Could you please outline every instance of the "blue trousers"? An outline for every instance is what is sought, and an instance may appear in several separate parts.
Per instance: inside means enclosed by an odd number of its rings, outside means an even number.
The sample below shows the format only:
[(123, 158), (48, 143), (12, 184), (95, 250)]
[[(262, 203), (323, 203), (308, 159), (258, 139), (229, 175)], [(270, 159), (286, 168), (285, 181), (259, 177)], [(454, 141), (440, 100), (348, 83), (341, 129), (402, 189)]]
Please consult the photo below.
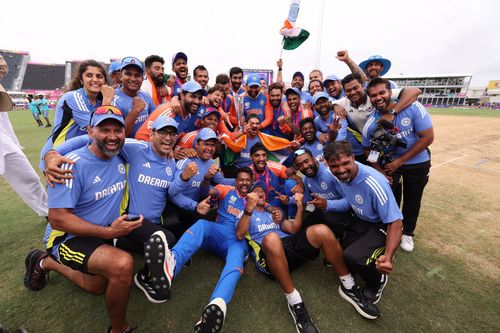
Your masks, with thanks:
[(221, 298), (228, 304), (230, 302), (237, 284), (243, 272), (243, 268), (244, 260), (248, 253), (248, 248), (245, 240), (239, 240), (236, 238), (234, 226), (222, 225), (206, 220), (200, 219), (184, 233), (172, 250), (176, 259), (176, 265), (174, 275), (176, 277), (187, 261), (193, 255), (201, 248), (225, 260), (225, 265), (210, 299)]

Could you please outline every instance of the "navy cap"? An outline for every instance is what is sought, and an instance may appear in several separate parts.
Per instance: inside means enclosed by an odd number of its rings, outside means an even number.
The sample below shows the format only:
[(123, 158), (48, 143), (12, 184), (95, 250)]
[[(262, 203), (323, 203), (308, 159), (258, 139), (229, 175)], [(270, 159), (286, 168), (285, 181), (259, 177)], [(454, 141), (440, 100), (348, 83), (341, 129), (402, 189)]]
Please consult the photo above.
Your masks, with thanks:
[(215, 108), (210, 106), (208, 107), (207, 107), (202, 115), (202, 118), (204, 118), (213, 113), (215, 113), (219, 120), (221, 119), (221, 115), (217, 108)]
[(327, 82), (330, 81), (341, 81), (341, 80), (338, 76), (334, 75), (329, 75), (323, 82), (323, 86), (325, 87)]
[(123, 125), (124, 127), (125, 123), (122, 112), (117, 108), (114, 106), (101, 106), (94, 111), (91, 117), (91, 120), (90, 127), (98, 126), (102, 121), (109, 119), (113, 119), (117, 121), (122, 125)]
[(172, 65), (179, 59), (184, 59), (186, 62), (187, 64), (188, 60), (188, 59), (187, 55), (183, 52), (176, 52), (172, 57)]
[(317, 103), (317, 101), (321, 98), (326, 98), (327, 100), (329, 99), (329, 95), (327, 93), (323, 92), (318, 92), (316, 93), (315, 93), (312, 99), (313, 105)]
[(303, 80), (304, 80), (304, 76), (302, 72), (298, 71), (294, 73), (292, 77), (292, 81), (296, 76), (300, 76), (302, 79)]
[(121, 70), (122, 64), (121, 66), (121, 61), (115, 61), (111, 63), (108, 68), (108, 74), (112, 74), (113, 73)]
[(260, 77), (254, 74), (252, 74), (248, 76), (247, 81), (247, 86), (261, 86), (260, 81)]
[(203, 96), (207, 96), (207, 91), (201, 87), (201, 85), (197, 82), (193, 80), (187, 82), (182, 85), (182, 90), (183, 92), (187, 92), (194, 93), (200, 91), (202, 92)]
[(249, 192), (252, 192), (255, 188), (259, 187), (263, 189), (265, 193), (266, 192), (267, 194), (267, 187), (265, 183), (261, 181), (258, 181), (254, 183), (251, 187)]
[(366, 60), (360, 63), (359, 66), (365, 71), (368, 64), (375, 61), (379, 62), (383, 65), (383, 69), (381, 73), (380, 72), (380, 76), (382, 76), (388, 72), (391, 66), (391, 61), (379, 55), (373, 55)]
[(206, 140), (214, 139), (218, 141), (218, 138), (216, 132), (211, 129), (206, 127), (202, 129), (201, 129), (196, 138), (195, 141), (196, 142), (199, 140), (208, 141)]
[(159, 116), (154, 122), (152, 125), (152, 129), (157, 130), (159, 130), (165, 127), (174, 127), (177, 131), (178, 129), (178, 124), (172, 117), (163, 115), (164, 116)]
[(126, 57), (122, 59), (121, 64), (121, 69), (122, 69), (128, 66), (134, 66), (138, 68), (141, 72), (144, 72), (144, 66), (142, 62), (138, 59), (134, 57)]
[(299, 96), (300, 97), (301, 97), (301, 93), (299, 89), (295, 87), (290, 87), (292, 88), (288, 88), (285, 92), (285, 96), (288, 96), (290, 94), (295, 94)]

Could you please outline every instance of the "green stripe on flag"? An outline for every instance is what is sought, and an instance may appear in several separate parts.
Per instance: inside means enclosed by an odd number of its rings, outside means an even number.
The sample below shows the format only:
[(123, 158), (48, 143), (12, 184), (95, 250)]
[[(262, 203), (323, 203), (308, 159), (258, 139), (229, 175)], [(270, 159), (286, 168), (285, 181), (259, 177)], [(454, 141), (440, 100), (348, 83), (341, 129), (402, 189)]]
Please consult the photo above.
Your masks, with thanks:
[(309, 37), (310, 33), (302, 28), (298, 36), (294, 37), (290, 37), (284, 36), (283, 39), (283, 49), (288, 50), (293, 50), (297, 48)]

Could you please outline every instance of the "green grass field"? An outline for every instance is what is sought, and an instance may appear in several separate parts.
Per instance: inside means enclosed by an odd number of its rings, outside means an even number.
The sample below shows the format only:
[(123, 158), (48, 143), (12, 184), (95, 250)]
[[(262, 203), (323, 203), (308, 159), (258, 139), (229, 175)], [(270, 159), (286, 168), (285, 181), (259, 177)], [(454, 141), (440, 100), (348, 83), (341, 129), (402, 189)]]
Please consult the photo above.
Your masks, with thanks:
[[(338, 295), (338, 279), (332, 270), (323, 266), (321, 260), (306, 264), (292, 274), (296, 288), (300, 291), (313, 319), (322, 332), (500, 332), (500, 252), (498, 248), (500, 213), (498, 193), (490, 197), (459, 177), (464, 173), (452, 167), (445, 170), (445, 166), (434, 173), (425, 192), (415, 241), (416, 249), (411, 255), (398, 250), (394, 271), (379, 306), (384, 316), (375, 321), (365, 320)], [(88, 332), (104, 332), (109, 324), (103, 297), (85, 293), (57, 274), (52, 274), (45, 289), (32, 293), (23, 287), (24, 259), (30, 248), (41, 248), (46, 219), (37, 217), (17, 196), (4, 180), (0, 177), (0, 262), (1, 266), (0, 293), (0, 322), (11, 330), (22, 325), (31, 333)], [(139, 326), (140, 332), (190, 332), (207, 302), (223, 265), (223, 261), (201, 251), (194, 258), (192, 266), (183, 270), (172, 287), (172, 300), (160, 305), (149, 303), (139, 290), (132, 288), (127, 316), (130, 323)], [(224, 332), (294, 332), (294, 327), (282, 293), (278, 284), (256, 272), (253, 263), (249, 262), (228, 310)], [(36, 128), (29, 112), (18, 111), (9, 113), (12, 123), (30, 161), (36, 166), (39, 151), (51, 129)], [(446, 114), (483, 117), (485, 126), (500, 115), (500, 110), (458, 110), (438, 109), (431, 112), (437, 120), (446, 121)], [(449, 151), (444, 142), (435, 142), (436, 160), (440, 161), (440, 150)], [(488, 177), (499, 184), (498, 175), (478, 172), (476, 177)], [(137, 268), (142, 265), (142, 258), (135, 256)]]

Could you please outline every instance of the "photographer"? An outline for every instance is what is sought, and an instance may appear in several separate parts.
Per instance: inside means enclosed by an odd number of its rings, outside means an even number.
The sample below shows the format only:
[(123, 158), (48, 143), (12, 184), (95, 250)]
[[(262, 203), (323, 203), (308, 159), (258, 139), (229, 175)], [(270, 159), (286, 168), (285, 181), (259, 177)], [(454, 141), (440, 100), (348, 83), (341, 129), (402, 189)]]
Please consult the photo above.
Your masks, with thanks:
[[(384, 79), (377, 78), (370, 81), (367, 91), (372, 104), (376, 109), (375, 113), (368, 120), (363, 129), (363, 138), (362, 143), (371, 165), (384, 174), (390, 180), (393, 191), (402, 180), (403, 188), (402, 192), (404, 199), (402, 211), (404, 217), (403, 224), (403, 236), (401, 242), (401, 248), (410, 253), (414, 249), (413, 237), (419, 212), (423, 191), (427, 183), (430, 166), (430, 152), (427, 147), (433, 142), (434, 134), (431, 119), (425, 108), (419, 103), (414, 103), (391, 117), (391, 121), (379, 120), (383, 115), (392, 114), (394, 103), (391, 99), (391, 93), (390, 82)], [(396, 195), (397, 203), (401, 203), (401, 195)]]

